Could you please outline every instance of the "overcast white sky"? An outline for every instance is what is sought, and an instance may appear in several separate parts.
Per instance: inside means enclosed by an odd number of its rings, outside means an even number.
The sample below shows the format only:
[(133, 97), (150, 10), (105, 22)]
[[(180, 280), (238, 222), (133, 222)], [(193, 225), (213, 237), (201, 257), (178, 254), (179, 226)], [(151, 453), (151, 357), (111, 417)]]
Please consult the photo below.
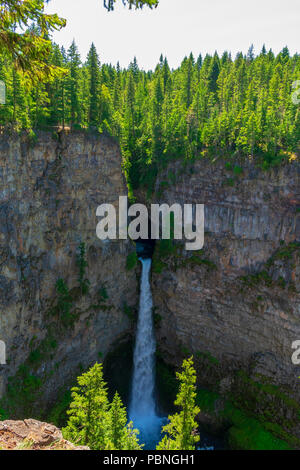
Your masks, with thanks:
[(103, 0), (52, 0), (47, 7), (47, 12), (56, 12), (67, 20), (67, 26), (62, 31), (55, 33), (53, 37), (56, 42), (68, 48), (74, 37), (84, 60), (92, 41), (96, 45), (101, 62), (116, 64), (118, 60), (122, 67), (127, 67), (135, 55), (141, 68), (150, 69), (155, 67), (161, 53), (167, 56), (171, 67), (177, 67), (183, 58), (192, 51), (196, 58), (199, 53), (213, 53), (216, 49), (220, 54), (226, 49), (234, 54), (238, 51), (246, 52), (253, 42), (256, 53), (260, 51), (263, 44), (277, 53), (287, 44), (292, 54), (299, 51), (300, 0), (160, 0), (160, 6), (155, 10), (145, 8), (141, 11), (129, 11), (121, 4), (112, 12), (107, 12), (103, 6)]

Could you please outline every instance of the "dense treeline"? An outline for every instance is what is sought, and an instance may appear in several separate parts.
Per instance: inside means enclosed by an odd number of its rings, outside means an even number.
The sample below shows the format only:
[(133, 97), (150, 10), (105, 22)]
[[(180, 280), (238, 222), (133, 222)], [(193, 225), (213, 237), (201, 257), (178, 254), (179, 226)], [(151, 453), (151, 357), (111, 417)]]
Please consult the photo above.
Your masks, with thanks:
[(101, 65), (95, 46), (91, 46), (86, 62), (82, 62), (74, 41), (67, 52), (53, 43), (51, 64), (67, 70), (65, 74), (34, 86), (4, 55), (0, 55), (0, 79), (6, 83), (7, 91), (6, 105), (0, 107), (0, 125), (31, 129), (53, 126), (69, 127), (73, 129), (88, 128), (116, 136), (121, 144), (128, 181), (134, 190), (141, 184), (153, 185), (158, 169), (172, 158), (190, 159), (207, 154), (225, 154), (233, 156), (261, 156), (264, 167), (290, 157), (298, 150), (300, 137), (300, 118), (299, 107), (292, 103), (292, 85), (300, 76), (300, 58), (298, 54), (291, 57), (286, 47), (276, 56), (265, 48), (255, 57), (252, 46), (246, 55), (240, 53), (233, 59), (229, 53), (200, 56), (196, 59), (191, 55), (185, 58), (178, 69), (171, 70), (165, 57), (161, 57), (155, 71), (146, 72), (139, 69), (136, 59), (125, 70), (105, 64)]

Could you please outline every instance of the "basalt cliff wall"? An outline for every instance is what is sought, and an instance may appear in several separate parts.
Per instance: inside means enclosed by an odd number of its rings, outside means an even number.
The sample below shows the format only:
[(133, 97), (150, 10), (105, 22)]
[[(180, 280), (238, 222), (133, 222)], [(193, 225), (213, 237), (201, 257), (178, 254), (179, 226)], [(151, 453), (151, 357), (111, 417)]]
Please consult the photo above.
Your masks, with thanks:
[(299, 196), (299, 166), (296, 162), (264, 172), (253, 163), (240, 162), (239, 166), (201, 159), (183, 169), (180, 162), (172, 164), (160, 175), (156, 189), (156, 201), (162, 203), (183, 203), (205, 204), (205, 241), (203, 250), (199, 253), (187, 252), (182, 245), (174, 243), (175, 247), (167, 255), (157, 247), (155, 255), (152, 282), (156, 312), (160, 317), (158, 333), (158, 342), (161, 354), (171, 363), (178, 365), (183, 357), (193, 353), (197, 366), (200, 385), (228, 397), (257, 414), (276, 415), (283, 426), (288, 416), (293, 416), (289, 425), (299, 435), (299, 407), (285, 407), (285, 393), (300, 403), (299, 367), (292, 363), (292, 343), (300, 338), (300, 281), (299, 245), (300, 237)]
[[(121, 171), (121, 158), (118, 145), (111, 138), (75, 133), (53, 137), (50, 133), (40, 133), (36, 142), (31, 145), (26, 137), (0, 135), (0, 339), (6, 343), (7, 364), (0, 366), (0, 397), (7, 389), (7, 379), (11, 376), (9, 400), (2, 405), (9, 410), (9, 416), (26, 417), (36, 417), (43, 413), (47, 405), (57, 398), (58, 390), (66, 387), (80, 372), (98, 360), (104, 358), (115, 342), (130, 330), (130, 323), (123, 311), (124, 304), (135, 307), (137, 299), (137, 285), (135, 273), (126, 271), (126, 257), (131, 249), (128, 241), (101, 241), (96, 236), (96, 209), (99, 204), (106, 203), (118, 204), (118, 196), (127, 194), (126, 184)], [(84, 275), (89, 284), (89, 292), (84, 295), (79, 283), (78, 248), (84, 242), (86, 253), (83, 260), (87, 263)], [(64, 280), (59, 287), (55, 287), (58, 279)], [(35, 402), (40, 409), (35, 410)]]

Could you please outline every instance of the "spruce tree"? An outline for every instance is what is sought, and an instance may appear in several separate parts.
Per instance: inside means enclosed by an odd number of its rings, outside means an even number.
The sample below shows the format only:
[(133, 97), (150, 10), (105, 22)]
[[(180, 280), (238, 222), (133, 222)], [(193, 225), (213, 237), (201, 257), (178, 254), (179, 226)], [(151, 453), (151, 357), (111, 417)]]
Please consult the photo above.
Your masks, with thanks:
[(92, 44), (89, 52), (87, 61), (89, 77), (89, 128), (97, 129), (100, 123), (99, 120), (99, 93), (100, 87), (99, 64), (99, 60), (96, 48), (94, 44)]
[(102, 450), (106, 447), (109, 430), (109, 403), (107, 393), (107, 387), (104, 381), (102, 364), (96, 363), (89, 371), (78, 377), (77, 381), (78, 385), (72, 388), (72, 401), (68, 412), (69, 418), (67, 425), (63, 430), (63, 434), (65, 438), (78, 445), (87, 445), (93, 450)]
[[(48, 91), (49, 97), (49, 124), (52, 126), (60, 126), (65, 127), (66, 115), (66, 76), (61, 76), (55, 78), (50, 84)], [(60, 49), (58, 45), (54, 44), (53, 47), (53, 52), (52, 56), (51, 63), (56, 66), (62, 68), (66, 67), (66, 61), (63, 54), (64, 51)]]
[(80, 56), (74, 39), (68, 51), (68, 60), (67, 64), (69, 73), (66, 79), (66, 89), (69, 106), (69, 121), (71, 128), (79, 127), (81, 119), (80, 90), (79, 75), (80, 77), (80, 63), (81, 65)]
[(191, 358), (183, 361), (182, 372), (176, 374), (179, 381), (179, 391), (174, 404), (179, 407), (181, 411), (169, 417), (169, 423), (163, 427), (163, 432), (166, 434), (158, 445), (156, 450), (195, 450), (196, 443), (201, 439), (197, 433), (197, 428), (198, 426), (195, 420), (196, 416), (199, 414), (200, 410), (195, 404), (196, 392), (196, 373), (193, 364), (193, 358)]
[(109, 423), (108, 442), (105, 448), (112, 450), (141, 450), (141, 446), (139, 445), (137, 436), (138, 432), (137, 430), (133, 430), (131, 421), (128, 425), (127, 422), (127, 416), (126, 409), (123, 404), (121, 399), (117, 392), (116, 392), (112, 402), (110, 406), (109, 413)]
[(208, 78), (210, 91), (215, 92), (217, 91), (217, 81), (219, 76), (220, 70), (220, 63), (219, 58), (217, 52), (215, 52), (211, 65)]

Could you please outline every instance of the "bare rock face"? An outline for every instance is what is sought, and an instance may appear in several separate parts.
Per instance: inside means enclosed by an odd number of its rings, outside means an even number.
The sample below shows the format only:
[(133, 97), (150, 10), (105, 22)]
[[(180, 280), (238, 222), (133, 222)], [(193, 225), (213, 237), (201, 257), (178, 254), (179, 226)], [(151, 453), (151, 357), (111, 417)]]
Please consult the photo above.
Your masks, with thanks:
[(89, 448), (85, 446), (76, 446), (63, 438), (61, 431), (56, 427), (50, 424), (41, 422), (33, 419), (27, 419), (23, 421), (15, 421), (9, 420), (0, 422), (0, 449), (3, 450), (89, 450)]
[[(205, 204), (205, 244), (201, 253), (188, 252), (180, 245), (168, 258), (159, 260), (164, 263), (163, 269), (152, 275), (155, 310), (162, 318), (158, 335), (159, 345), (163, 355), (171, 362), (178, 365), (184, 354), (193, 354), (198, 365), (198, 376), (202, 386), (212, 387), (222, 393), (234, 393), (241, 384), (235, 379), (236, 371), (243, 370), (250, 381), (266, 381), (293, 395), (299, 404), (300, 394), (299, 380), (300, 368), (292, 363), (292, 342), (300, 339), (300, 286), (299, 245), (300, 238), (299, 193), (299, 164), (294, 163), (264, 172), (252, 163), (241, 162), (242, 170), (226, 169), (224, 161), (212, 162), (203, 158), (183, 171), (179, 162), (171, 165), (157, 183), (157, 202), (170, 204), (177, 203)], [(295, 406), (294, 427), (298, 411)], [(250, 389), (250, 384), (244, 383), (245, 389)], [(268, 415), (276, 414), (275, 407)], [(258, 396), (263, 388), (255, 390)]]
[[(137, 299), (137, 287), (135, 273), (126, 271), (126, 260), (128, 253), (134, 249), (128, 241), (101, 241), (96, 236), (96, 226), (99, 221), (96, 216), (97, 206), (103, 203), (113, 203), (117, 209), (119, 196), (128, 194), (121, 168), (121, 158), (118, 145), (111, 138), (74, 133), (60, 136), (58, 140), (48, 133), (41, 133), (36, 143), (30, 145), (28, 139), (17, 136), (0, 136), (0, 339), (6, 343), (7, 364), (0, 366), (0, 397), (5, 393), (8, 376), (17, 377), (16, 389), (29, 380), (30, 386), (26, 397), (33, 402), (43, 403), (42, 412), (47, 404), (56, 398), (58, 389), (70, 383), (79, 372), (98, 360), (102, 360), (115, 342), (130, 330), (130, 322), (123, 312), (124, 304), (135, 307)], [(89, 293), (83, 294), (79, 284), (78, 248), (81, 242), (85, 243), (87, 265), (85, 275), (89, 285)], [(15, 409), (18, 417), (33, 417), (31, 407), (24, 411), (20, 402), (19, 411), (15, 402), (10, 412)], [(56, 283), (60, 278), (65, 282), (57, 290)]]

